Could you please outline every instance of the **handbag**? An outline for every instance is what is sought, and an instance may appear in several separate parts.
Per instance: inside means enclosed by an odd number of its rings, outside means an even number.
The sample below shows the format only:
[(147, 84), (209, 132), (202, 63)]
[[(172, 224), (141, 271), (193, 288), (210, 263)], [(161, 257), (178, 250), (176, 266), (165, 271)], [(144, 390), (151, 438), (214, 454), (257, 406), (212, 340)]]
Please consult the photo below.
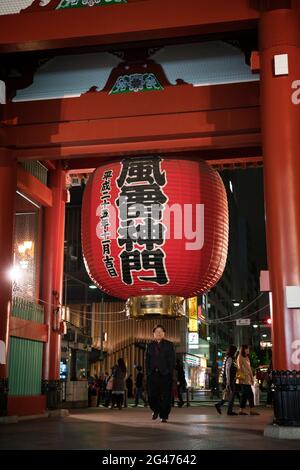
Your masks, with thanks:
[(108, 381), (106, 386), (106, 390), (112, 390), (113, 386), (113, 377), (110, 377)]
[(238, 380), (242, 382), (244, 382), (246, 377), (245, 378), (245, 374), (239, 369), (237, 372), (236, 376), (236, 380)]
[(226, 387), (223, 391), (223, 394), (222, 399), (225, 401), (229, 401), (231, 397), (232, 392), (231, 389), (227, 388)]
[(269, 388), (271, 384), (271, 380), (269, 376), (270, 375), (266, 375), (263, 381), (262, 386), (264, 389), (268, 389)]

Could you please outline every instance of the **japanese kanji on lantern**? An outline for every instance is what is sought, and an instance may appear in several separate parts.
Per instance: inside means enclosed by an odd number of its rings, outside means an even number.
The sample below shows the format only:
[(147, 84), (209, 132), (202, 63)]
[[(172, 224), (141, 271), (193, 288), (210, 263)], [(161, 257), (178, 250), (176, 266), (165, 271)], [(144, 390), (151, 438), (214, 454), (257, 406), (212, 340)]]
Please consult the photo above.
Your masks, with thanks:
[[(174, 315), (180, 303), (177, 298), (186, 298), (203, 293), (213, 287), (222, 275), (226, 261), (228, 238), (228, 210), (226, 192), (219, 174), (204, 162), (196, 159), (179, 159), (154, 157), (135, 157), (104, 164), (91, 175), (85, 189), (82, 210), (82, 236), (83, 252), (87, 270), (91, 278), (100, 289), (115, 297), (126, 299), (130, 299), (128, 304), (136, 311), (151, 309), (151, 313)], [(164, 296), (170, 296), (168, 302)]]

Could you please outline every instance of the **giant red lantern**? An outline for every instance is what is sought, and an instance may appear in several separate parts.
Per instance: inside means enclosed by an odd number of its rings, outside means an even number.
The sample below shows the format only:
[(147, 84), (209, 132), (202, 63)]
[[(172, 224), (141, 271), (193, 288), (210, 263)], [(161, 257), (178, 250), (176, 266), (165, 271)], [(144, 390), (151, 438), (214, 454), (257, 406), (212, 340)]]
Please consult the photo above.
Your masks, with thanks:
[(104, 164), (91, 175), (84, 192), (82, 212), (82, 232), (83, 252), (87, 269), (92, 280), (104, 291), (115, 297), (122, 298), (150, 295), (174, 295), (186, 298), (203, 293), (213, 287), (222, 275), (226, 261), (228, 238), (228, 209), (225, 189), (219, 174), (204, 162), (194, 159), (182, 159), (151, 157), (135, 157)]

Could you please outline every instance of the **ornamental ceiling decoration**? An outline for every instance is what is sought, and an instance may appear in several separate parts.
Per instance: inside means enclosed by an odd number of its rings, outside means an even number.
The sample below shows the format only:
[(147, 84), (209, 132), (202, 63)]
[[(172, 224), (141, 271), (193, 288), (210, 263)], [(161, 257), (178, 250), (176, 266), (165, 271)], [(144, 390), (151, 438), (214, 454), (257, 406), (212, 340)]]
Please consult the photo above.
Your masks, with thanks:
[[(153, 52), (153, 50), (141, 49), (122, 51), (121, 56), (123, 60), (118, 66), (113, 69), (107, 82), (103, 90), (112, 95), (126, 93), (136, 92), (159, 91), (164, 90), (164, 87), (170, 85), (161, 66), (153, 60), (149, 59), (149, 57)], [(114, 53), (117, 55), (120, 57), (120, 53)]]
[(154, 73), (135, 73), (128, 75), (123, 75), (119, 76), (116, 82), (111, 90), (108, 94), (116, 94), (132, 92), (137, 92), (152, 91), (163, 90), (163, 87), (161, 86)]
[[(169, 86), (202, 86), (255, 81), (259, 80), (259, 74), (252, 74), (250, 67), (246, 64), (244, 54), (234, 46), (220, 41), (210, 41), (201, 43), (179, 44), (153, 48), (138, 48), (112, 52), (102, 52), (56, 56), (43, 62), (39, 61), (33, 69), (34, 77), (21, 84), (10, 87), (15, 90), (11, 97), (14, 101), (28, 101), (79, 97), (86, 93), (101, 92), (108, 94), (113, 98), (115, 94), (142, 93), (149, 91), (155, 91), (160, 93)], [(28, 65), (24, 64), (25, 72)], [(23, 74), (23, 69), (19, 72)]]

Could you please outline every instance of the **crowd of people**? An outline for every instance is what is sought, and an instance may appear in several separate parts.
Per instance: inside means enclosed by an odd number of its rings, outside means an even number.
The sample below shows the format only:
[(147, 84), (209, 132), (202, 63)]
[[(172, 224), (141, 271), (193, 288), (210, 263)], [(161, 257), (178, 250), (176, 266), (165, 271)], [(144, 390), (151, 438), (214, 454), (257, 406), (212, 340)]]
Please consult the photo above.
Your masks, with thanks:
[[(182, 362), (176, 357), (173, 343), (165, 339), (165, 328), (158, 324), (153, 330), (154, 339), (147, 346), (145, 361), (145, 374), (141, 365), (136, 366), (137, 373), (134, 382), (131, 374), (127, 374), (126, 366), (123, 358), (119, 358), (116, 365), (112, 367), (110, 375), (107, 371), (102, 376), (89, 379), (89, 406), (92, 406), (92, 395), (96, 396), (96, 406), (101, 406), (122, 409), (125, 403), (125, 390), (128, 398), (134, 399), (133, 407), (138, 407), (141, 400), (145, 407), (149, 406), (152, 411), (152, 419), (154, 420), (160, 417), (161, 422), (167, 422), (172, 407), (177, 400), (177, 407), (182, 407), (184, 403), (183, 394), (186, 390), (187, 385)], [(255, 409), (253, 390), (254, 378), (250, 362), (248, 345), (242, 345), (238, 353), (236, 345), (230, 345), (224, 360), (221, 374), (223, 389), (222, 399), (214, 405), (220, 415), (222, 406), (227, 402), (227, 414), (231, 416), (248, 414), (246, 410), (247, 402), (249, 406), (249, 415), (259, 415)], [(236, 397), (240, 406), (238, 413), (233, 410)]]
[[(249, 352), (249, 347), (250, 346), (243, 344), (237, 354), (237, 347), (231, 344), (224, 359), (221, 373), (223, 389), (223, 395), (221, 400), (215, 404), (216, 409), (219, 414), (222, 413), (221, 408), (227, 401), (227, 414), (232, 416), (239, 415), (247, 415), (246, 408), (248, 402), (249, 406), (249, 415), (260, 415), (255, 410), (253, 389), (254, 383), (254, 378), (250, 361)], [(234, 412), (233, 408), (236, 397), (238, 399), (240, 407), (238, 413)], [(268, 392), (268, 398), (269, 404), (271, 399), (271, 388)], [(269, 369), (267, 376), (271, 373), (271, 369)], [(265, 381), (270, 385), (271, 381)]]
[[(107, 371), (100, 376), (90, 377), (88, 381), (88, 394), (89, 406), (92, 406), (92, 397), (96, 396), (96, 407), (101, 406), (122, 409), (124, 403), (125, 389), (127, 393), (127, 398), (133, 398), (134, 402), (133, 407), (137, 407), (141, 400), (146, 408), (149, 404), (151, 409), (157, 410), (157, 416), (161, 414), (165, 417), (160, 419), (167, 420), (170, 411), (170, 407), (177, 401), (178, 407), (182, 407), (184, 403), (182, 394), (186, 389), (186, 381), (183, 366), (179, 359), (175, 360), (175, 351), (172, 343), (164, 339), (165, 331), (161, 324), (154, 328), (153, 332), (156, 339), (148, 345), (146, 356), (146, 372), (145, 374), (141, 365), (137, 365), (135, 383), (133, 383), (132, 374), (127, 375), (126, 365), (123, 358), (119, 358), (116, 365), (112, 367), (110, 375)], [(160, 407), (164, 410), (160, 413)]]
[[(111, 370), (111, 375), (107, 372), (99, 376), (89, 377), (88, 384), (88, 397), (89, 407), (92, 407), (92, 397), (95, 396), (95, 406), (99, 406), (122, 409), (125, 402), (125, 390), (127, 394), (127, 399), (133, 400), (132, 407), (138, 407), (141, 402), (144, 407), (148, 407), (148, 398), (146, 378), (141, 365), (136, 365), (137, 374), (134, 382), (130, 373), (125, 380), (126, 372), (126, 367), (123, 359), (121, 357), (115, 366)], [(178, 407), (182, 407), (184, 403), (183, 394), (186, 390), (186, 383), (183, 366), (181, 362), (177, 360), (176, 366), (174, 371), (172, 387), (172, 406), (175, 406), (176, 402)]]

